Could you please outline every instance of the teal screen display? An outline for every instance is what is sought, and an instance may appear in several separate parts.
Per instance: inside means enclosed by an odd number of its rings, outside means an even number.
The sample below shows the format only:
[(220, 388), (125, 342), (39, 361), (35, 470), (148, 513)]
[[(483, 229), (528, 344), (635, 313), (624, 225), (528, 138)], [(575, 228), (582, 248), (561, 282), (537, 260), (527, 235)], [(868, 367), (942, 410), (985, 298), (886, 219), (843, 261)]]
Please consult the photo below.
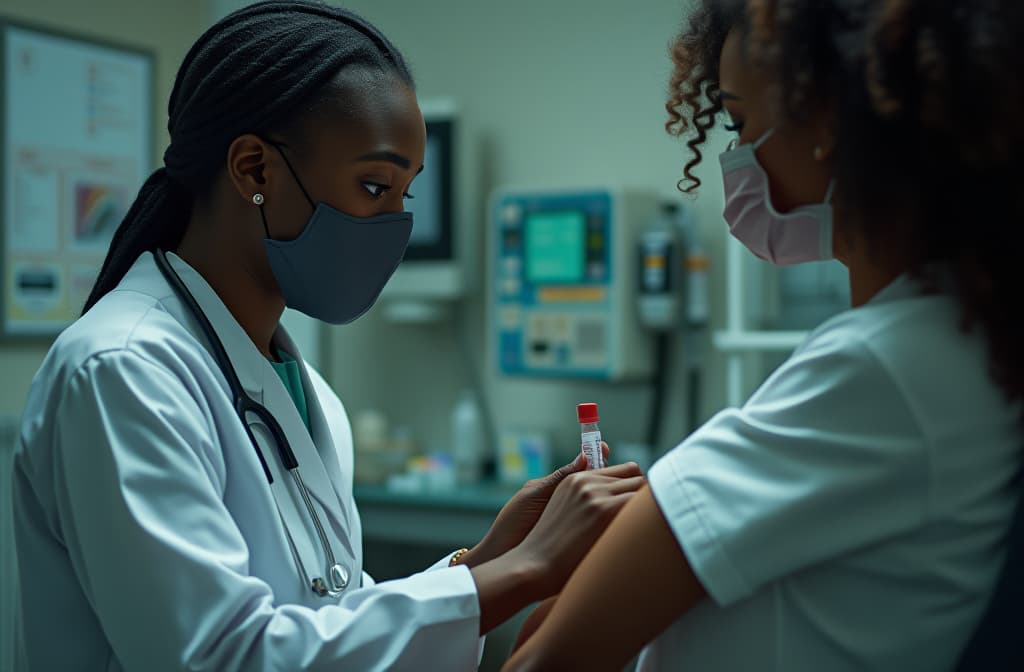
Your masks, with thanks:
[(578, 211), (548, 212), (531, 214), (526, 217), (525, 228), (526, 277), (530, 284), (577, 283), (583, 280), (585, 252), (585, 214)]

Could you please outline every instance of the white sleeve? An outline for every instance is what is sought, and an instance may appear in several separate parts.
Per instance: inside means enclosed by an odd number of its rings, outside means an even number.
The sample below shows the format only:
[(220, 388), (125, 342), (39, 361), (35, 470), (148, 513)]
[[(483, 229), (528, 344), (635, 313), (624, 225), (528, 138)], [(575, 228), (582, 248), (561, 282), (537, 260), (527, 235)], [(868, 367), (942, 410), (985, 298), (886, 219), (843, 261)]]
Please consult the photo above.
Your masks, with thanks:
[(476, 669), (480, 611), (474, 582), (467, 567), (450, 568), (352, 591), (340, 603), (315, 610), (297, 605), (275, 605), (271, 587), (248, 573), (249, 549), (223, 501), (224, 463), (208, 414), (187, 383), (169, 368), (132, 353), (117, 351), (94, 357), (72, 376), (57, 414), (55, 486), (62, 532), (76, 575), (119, 661), (126, 669), (365, 670)]
[(450, 553), (440, 559), (424, 571), (426, 572), (430, 572), (446, 568), (450, 566), (451, 559), (459, 549), (453, 549)]
[(770, 582), (898, 534), (920, 523), (926, 514), (929, 480), (926, 445), (918, 424), (900, 388), (872, 353), (862, 344), (830, 340), (807, 347), (780, 367), (742, 409), (725, 409), (654, 465), (648, 476), (651, 490), (693, 569), (710, 596), (721, 605), (735, 603)]
[[(434, 564), (427, 568), (423, 573), (433, 572), (450, 567), (451, 559), (459, 549), (453, 549), (452, 552), (439, 560)], [(478, 667), (482, 659), (486, 643), (486, 635), (481, 635), (478, 642), (477, 665)]]

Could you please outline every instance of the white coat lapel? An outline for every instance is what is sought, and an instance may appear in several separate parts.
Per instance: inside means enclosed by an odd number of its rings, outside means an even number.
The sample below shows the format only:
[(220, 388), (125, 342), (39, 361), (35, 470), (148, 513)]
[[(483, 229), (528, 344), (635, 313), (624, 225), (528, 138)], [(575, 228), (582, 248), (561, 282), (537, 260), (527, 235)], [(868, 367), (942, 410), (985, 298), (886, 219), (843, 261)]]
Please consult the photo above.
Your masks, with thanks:
[[(171, 265), (196, 300), (217, 334), (244, 389), (252, 398), (261, 403), (266, 382), (277, 378), (276, 373), (218, 296), (201, 275), (174, 253), (167, 252), (166, 256)], [(211, 348), (197, 324), (193, 330), (205, 348)], [(195, 323), (195, 319), (188, 315), (188, 320)]]
[(300, 465), (316, 463), (317, 467), (314, 474), (303, 468), (302, 472), (311, 493), (330, 514), (336, 537), (340, 540), (349, 556), (356, 557), (349, 538), (351, 527), (348, 508), (341, 499), (340, 491), (334, 484), (343, 482), (336, 449), (316, 391), (308, 375), (301, 354), (283, 326), (279, 326), (274, 338), (275, 345), (301, 364), (300, 373), (306, 399), (310, 430), (305, 429), (297, 410), (294, 415), (299, 424), (294, 433), (302, 435), (299, 442), (293, 442), (293, 448)]
[[(310, 432), (306, 427), (292, 398), (282, 382), (274, 373), (275, 379), (267, 382), (264, 388), (264, 403), (280, 424), (286, 435), (297, 460), (302, 478), (311, 494), (328, 513), (332, 517), (340, 522), (348, 522), (343, 512), (338, 494), (330, 482), (321, 456), (313, 442)], [(317, 404), (315, 394), (311, 387), (304, 384), (307, 406), (310, 410)]]
[[(216, 294), (195, 270), (175, 255), (168, 253), (168, 258), (193, 294), (220, 338), (243, 387), (247, 393), (267, 408), (281, 426), (298, 461), (304, 482), (324, 507), (340, 520), (346, 520), (337, 493), (329, 481), (324, 463), (290, 395), (270, 363), (259, 351)], [(298, 362), (303, 360), (291, 340), (280, 328), (275, 337)], [(307, 393), (307, 404), (311, 407), (315, 406), (318, 414), (322, 417), (316, 397), (303, 369), (304, 387)], [(268, 460), (279, 462), (276, 449)]]
[[(297, 459), (302, 477), (308, 490), (336, 524), (330, 525), (336, 539), (342, 539), (341, 547), (353, 557), (347, 531), (348, 518), (336, 492), (329, 480), (322, 461), (292, 399), (271, 364), (258, 350), (219, 297), (202, 277), (177, 255), (167, 252), (167, 258), (186, 286), (193, 295), (220, 339), (243, 388), (253, 399), (267, 408), (281, 427)], [(248, 420), (274, 480), (270, 487), (285, 519), (286, 527), (307, 572), (315, 576), (322, 576), (325, 570), (323, 554), (316, 531), (291, 475), (285, 470), (268, 428), (251, 415)], [(308, 392), (307, 404), (321, 414), (311, 386), (304, 379), (304, 387)], [(205, 347), (209, 347), (199, 329), (195, 327), (194, 331)], [(289, 337), (290, 351), (295, 353), (294, 345)]]

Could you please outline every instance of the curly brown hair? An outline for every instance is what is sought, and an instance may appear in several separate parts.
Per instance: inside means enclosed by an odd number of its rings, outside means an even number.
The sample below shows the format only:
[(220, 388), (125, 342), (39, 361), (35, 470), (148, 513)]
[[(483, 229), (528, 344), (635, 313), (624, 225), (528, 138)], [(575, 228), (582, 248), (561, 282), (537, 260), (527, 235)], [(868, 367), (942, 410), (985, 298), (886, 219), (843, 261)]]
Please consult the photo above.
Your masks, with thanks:
[(693, 156), (684, 167), (684, 177), (677, 185), (682, 192), (694, 192), (702, 182), (691, 172), (703, 159), (701, 148), (723, 108), (719, 95), (719, 57), (727, 35), (733, 27), (745, 25), (744, 4), (737, 0), (728, 1), (706, 2), (703, 7), (690, 16), (687, 27), (675, 40), (670, 51), (674, 67), (669, 86), (669, 98), (665, 105), (669, 118), (665, 125), (666, 131), (673, 136), (693, 135), (686, 143)]
[(677, 136), (690, 135), (687, 145), (693, 152), (678, 188), (691, 193), (701, 184), (691, 171), (701, 160), (700, 148), (719, 117), (718, 62), (726, 34), (734, 27), (743, 31), (746, 55), (778, 76), (779, 108), (786, 119), (798, 122), (815, 106), (830, 110), (836, 143), (834, 156), (835, 202), (844, 210), (844, 226), (855, 226), (874, 257), (906, 263), (914, 274), (925, 278), (931, 261), (943, 261), (952, 269), (963, 311), (964, 329), (981, 326), (988, 341), (992, 375), (1012, 402), (1024, 398), (1024, 311), (1020, 311), (1022, 269), (1018, 258), (1024, 243), (1024, 89), (1024, 2), (1013, 0), (702, 0), (672, 45), (674, 70), (670, 85), (666, 131)]

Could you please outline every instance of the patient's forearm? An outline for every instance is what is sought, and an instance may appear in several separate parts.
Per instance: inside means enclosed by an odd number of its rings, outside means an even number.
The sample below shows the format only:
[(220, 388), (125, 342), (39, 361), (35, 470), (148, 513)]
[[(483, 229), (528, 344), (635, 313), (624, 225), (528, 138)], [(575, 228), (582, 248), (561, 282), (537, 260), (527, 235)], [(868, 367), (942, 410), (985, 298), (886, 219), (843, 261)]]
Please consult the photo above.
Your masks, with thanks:
[(540, 627), (554, 605), (559, 595), (555, 595), (538, 605), (525, 620), (521, 628), (511, 652), (514, 654)]

